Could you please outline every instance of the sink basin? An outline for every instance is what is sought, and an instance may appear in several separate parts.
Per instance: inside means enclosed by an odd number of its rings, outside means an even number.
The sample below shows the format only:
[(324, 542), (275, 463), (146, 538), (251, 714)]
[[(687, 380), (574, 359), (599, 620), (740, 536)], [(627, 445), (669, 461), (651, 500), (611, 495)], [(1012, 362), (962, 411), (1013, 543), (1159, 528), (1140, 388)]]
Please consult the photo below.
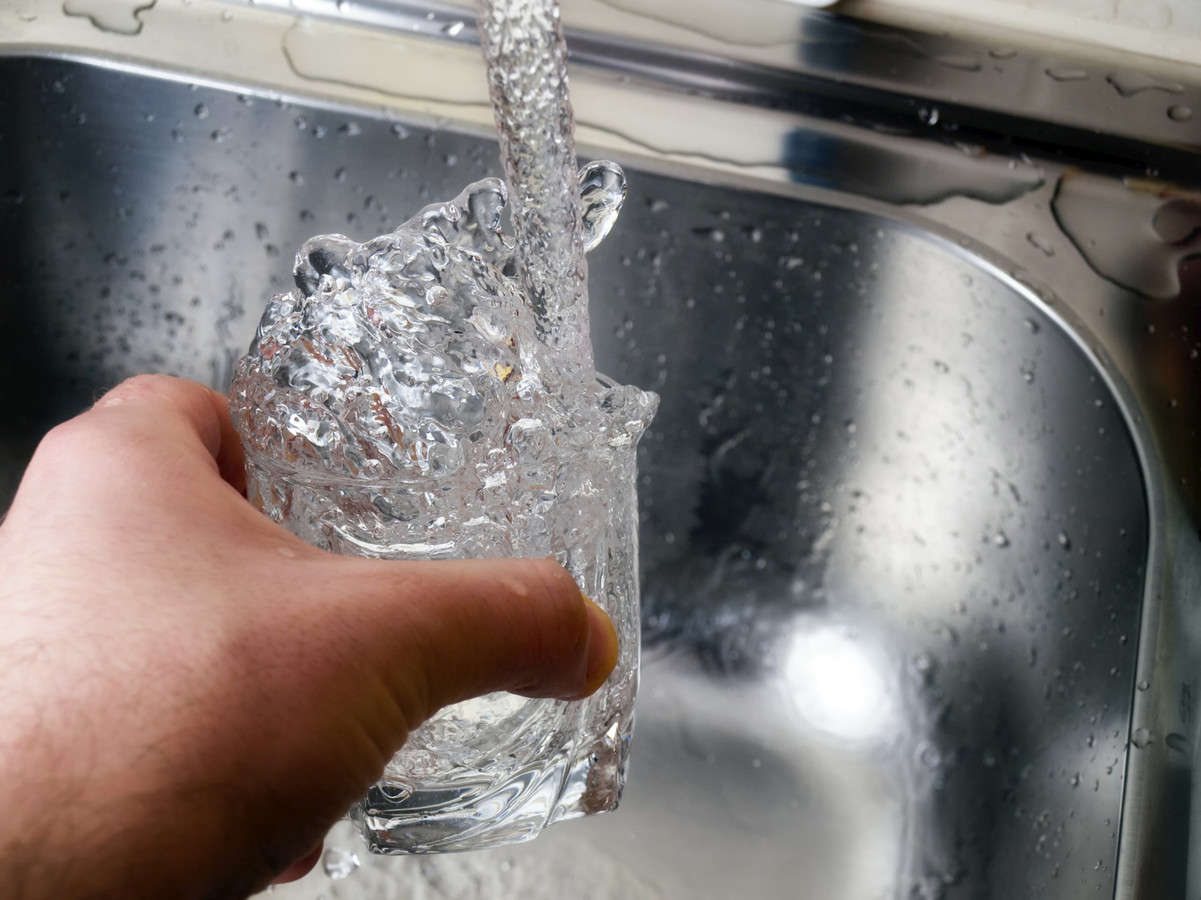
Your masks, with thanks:
[[(338, 825), (328, 866), (274, 897), (888, 898), (1166, 896), (1186, 885), (1192, 749), (1191, 630), (1171, 585), (1198, 583), (1192, 496), (1196, 387), (1196, 332), (1186, 308), (1198, 276), (1186, 263), (1176, 299), (1153, 300), (1094, 271), (1051, 221), (1066, 159), (1006, 158), (952, 147), (959, 175), (940, 167), (949, 143), (867, 128), (853, 153), (837, 122), (823, 143), (798, 130), (781, 148), (789, 184), (621, 153), (631, 192), (618, 226), (590, 259), (594, 338), (599, 369), (662, 395), (662, 408), (640, 451), (644, 661), (631, 777), (620, 812), (554, 827), (532, 844), (452, 857), (372, 858)], [(225, 387), (267, 295), (289, 284), (292, 253), (309, 234), (342, 231), (361, 241), (499, 168), (494, 142), (476, 127), (177, 75), (104, 56), (9, 50), (0, 61), (0, 307), (20, 340), (0, 362), (16, 406), (0, 433), (0, 509), (40, 435), (128, 374), (164, 371)], [(933, 193), (889, 192), (888, 159)], [(1124, 182), (1113, 158), (1094, 162), (1098, 180), (1120, 200)], [(1172, 146), (1166, 166), (1188, 154)]]

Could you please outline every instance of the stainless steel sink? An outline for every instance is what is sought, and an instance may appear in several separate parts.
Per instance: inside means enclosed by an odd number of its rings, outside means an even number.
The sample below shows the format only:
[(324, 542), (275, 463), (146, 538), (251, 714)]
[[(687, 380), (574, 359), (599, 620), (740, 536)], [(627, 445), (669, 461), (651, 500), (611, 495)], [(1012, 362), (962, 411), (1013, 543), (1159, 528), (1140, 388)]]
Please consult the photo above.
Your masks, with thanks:
[[(631, 197), (615, 231), (591, 259), (594, 335), (600, 369), (660, 393), (664, 404), (640, 456), (645, 656), (631, 782), (617, 814), (554, 827), (531, 845), (453, 857), (371, 858), (339, 826), (329, 841), (363, 863), (345, 880), (319, 871), (276, 897), (639, 898), (1176, 897), (1199, 877), (1189, 861), (1198, 617), (1199, 270), (1185, 261), (1201, 221), (1196, 130), (1130, 122), (1037, 94), (1038, 103), (990, 91), (971, 78), (1003, 84), (1046, 62), (1040, 51), (917, 35), (822, 14), (792, 13), (799, 29), (793, 62), (753, 63), (684, 46), (577, 31), (586, 136), (628, 168)], [(11, 337), (0, 374), (14, 389), (0, 441), (0, 508), (40, 434), (127, 374), (164, 370), (224, 387), (267, 295), (289, 283), (292, 252), (311, 233), (375, 234), (498, 167), (495, 147), (473, 112), (435, 98), (429, 110), (364, 104), (359, 83), (316, 78), (309, 94), (221, 71), (173, 71), (131, 39), (120, 59), (106, 33), (85, 53), (87, 23), (73, 18), (63, 48), (0, 43), (0, 300)], [(613, 84), (678, 113), (772, 125), (741, 136), (750, 150), (732, 161), (722, 133), (664, 150), (634, 108), (626, 134), (587, 131), (589, 89)], [(416, 22), (438, 47), (471, 38), (447, 6), (376, 8), (369, 35)], [(1201, 96), (1201, 77), (1171, 79), (1152, 67), (1160, 101), (1177, 107)], [(317, 30), (335, 13), (312, 6), (308, 20), (258, 7), (250, 13)], [(1081, 60), (1097, 90), (1114, 91), (1103, 62)], [(1160, 277), (1172, 296), (1151, 298), (1139, 265)], [(1127, 227), (1116, 251), (1106, 217)], [(222, 19), (231, 7), (198, 4)]]

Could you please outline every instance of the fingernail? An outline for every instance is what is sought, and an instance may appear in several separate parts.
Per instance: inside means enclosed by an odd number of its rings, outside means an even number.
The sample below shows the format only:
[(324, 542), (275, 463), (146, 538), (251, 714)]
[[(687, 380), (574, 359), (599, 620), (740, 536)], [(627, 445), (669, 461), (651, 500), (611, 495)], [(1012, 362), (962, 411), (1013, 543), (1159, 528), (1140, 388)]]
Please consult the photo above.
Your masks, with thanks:
[(604, 682), (616, 666), (619, 653), (619, 641), (616, 630), (611, 620), (604, 610), (586, 595), (582, 595), (586, 604), (591, 623), (591, 629), (588, 647), (588, 660), (586, 672), (586, 689), (588, 694), (595, 692)]

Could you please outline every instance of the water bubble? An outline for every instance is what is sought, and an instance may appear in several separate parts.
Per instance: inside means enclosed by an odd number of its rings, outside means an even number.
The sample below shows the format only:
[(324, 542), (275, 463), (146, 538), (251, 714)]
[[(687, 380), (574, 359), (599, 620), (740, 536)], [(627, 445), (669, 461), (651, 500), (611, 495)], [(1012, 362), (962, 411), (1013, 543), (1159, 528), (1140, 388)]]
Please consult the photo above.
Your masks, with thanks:
[(208, 118), (210, 114), (210, 110), (206, 104), (202, 102), (197, 104), (194, 108), (193, 112), (195, 117), (202, 120)]
[(326, 849), (322, 857), (322, 868), (326, 875), (332, 879), (338, 880), (347, 878), (359, 868), (360, 862), (357, 855), (341, 848), (331, 847)]
[(1150, 683), (1147, 679), (1143, 679), (1138, 682), (1136, 686), (1140, 692), (1148, 690), (1150, 687)]
[(1190, 107), (1182, 104), (1177, 104), (1170, 106), (1167, 110), (1167, 115), (1172, 121), (1182, 123), (1190, 121), (1193, 117), (1193, 113)]
[(1134, 730), (1131, 738), (1131, 742), (1135, 748), (1142, 749), (1148, 747), (1153, 741), (1150, 731), (1146, 728), (1141, 727)]

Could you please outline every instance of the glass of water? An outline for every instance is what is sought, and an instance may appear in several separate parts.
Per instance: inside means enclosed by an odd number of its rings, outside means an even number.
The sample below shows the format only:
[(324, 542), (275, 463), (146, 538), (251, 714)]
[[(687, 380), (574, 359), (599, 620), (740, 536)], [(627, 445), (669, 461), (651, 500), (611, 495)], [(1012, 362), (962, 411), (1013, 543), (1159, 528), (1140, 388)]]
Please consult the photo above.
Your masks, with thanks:
[(238, 362), (231, 390), (231, 412), (246, 452), (249, 499), (273, 519), (310, 543), (339, 554), (409, 560), (484, 557), (554, 557), (613, 619), (621, 645), (618, 665), (603, 687), (588, 699), (572, 702), (494, 694), (450, 706), (413, 731), (380, 780), (349, 814), (372, 850), (383, 853), (422, 853), (480, 848), (529, 840), (552, 822), (615, 808), (625, 779), (637, 681), (639, 625), (636, 445), (658, 405), (655, 395), (599, 377), (580, 391), (547, 387), (565, 383), (512, 274), (512, 249), (498, 229), (504, 186), (487, 180), (471, 186), (452, 202), (432, 205), (390, 234), (359, 245), (338, 235), (310, 239), (297, 255), (296, 288), (270, 300), (249, 354)]

